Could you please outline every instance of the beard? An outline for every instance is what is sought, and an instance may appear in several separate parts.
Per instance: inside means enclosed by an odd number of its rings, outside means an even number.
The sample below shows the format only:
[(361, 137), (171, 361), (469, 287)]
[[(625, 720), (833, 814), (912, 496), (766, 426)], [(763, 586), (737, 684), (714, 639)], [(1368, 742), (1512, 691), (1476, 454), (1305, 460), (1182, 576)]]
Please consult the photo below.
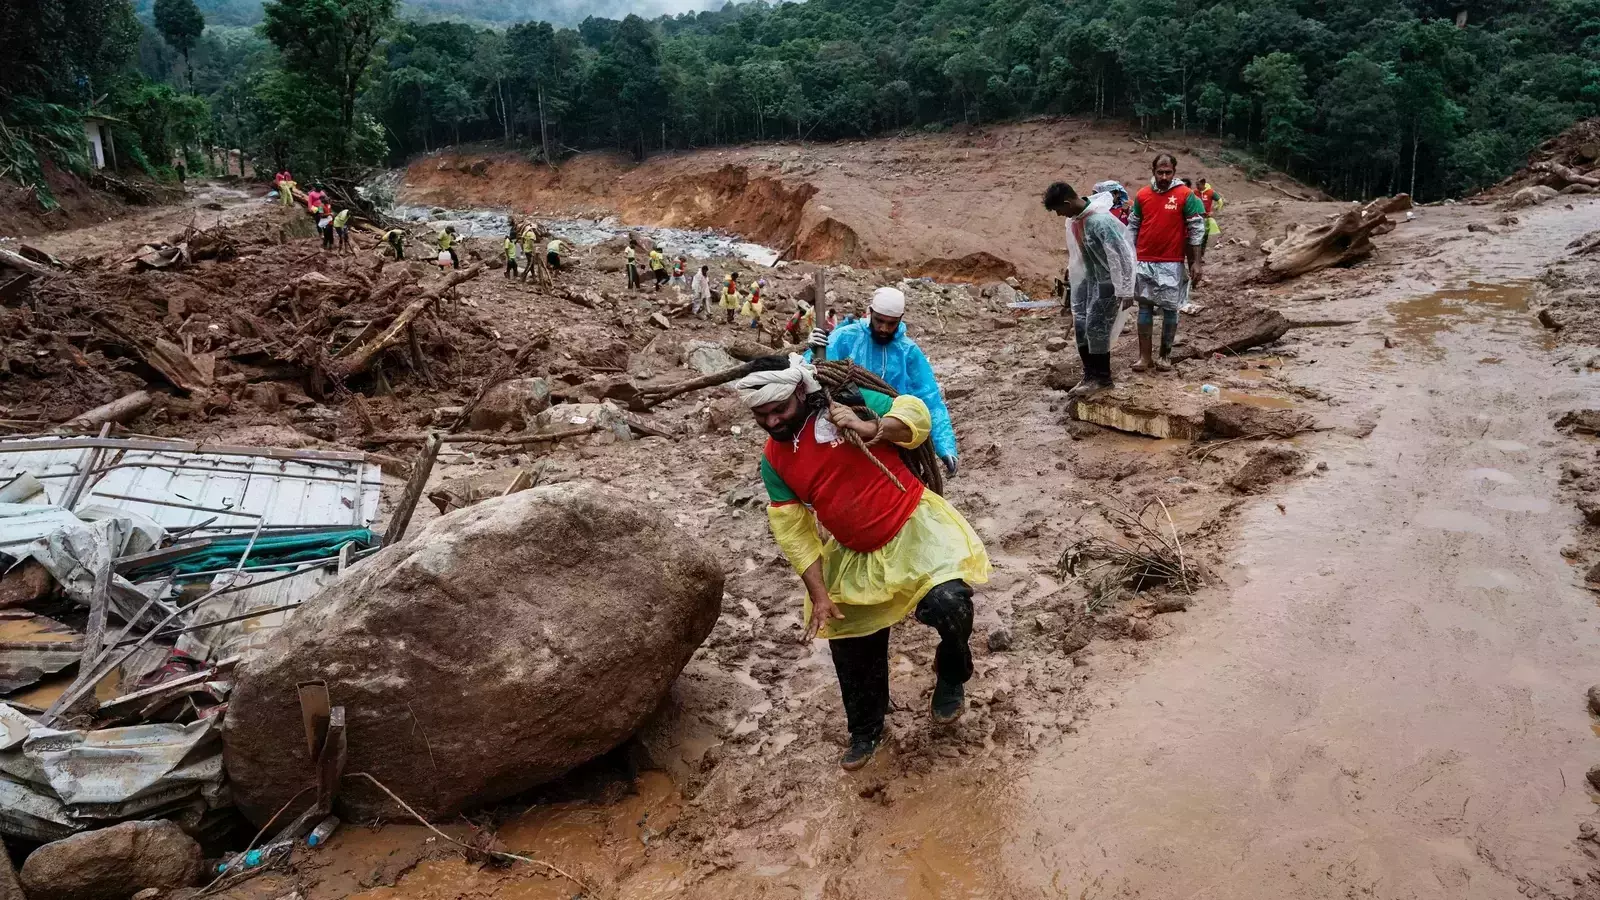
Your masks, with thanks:
[(887, 345), (893, 342), (897, 333), (893, 331), (886, 335), (882, 335), (875, 329), (868, 329), (872, 340), (879, 345)]
[(805, 422), (805, 417), (787, 420), (773, 427), (761, 426), (774, 440), (784, 443), (793, 442), (798, 435)]

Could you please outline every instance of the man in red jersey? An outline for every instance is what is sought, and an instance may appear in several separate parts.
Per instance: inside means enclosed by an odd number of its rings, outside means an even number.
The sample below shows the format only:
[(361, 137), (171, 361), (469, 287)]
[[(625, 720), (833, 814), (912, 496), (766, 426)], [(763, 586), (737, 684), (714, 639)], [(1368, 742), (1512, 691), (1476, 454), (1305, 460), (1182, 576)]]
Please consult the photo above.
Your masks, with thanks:
[[(804, 637), (829, 639), (851, 739), (840, 765), (850, 771), (866, 765), (878, 748), (889, 703), (889, 629), (910, 614), (939, 632), (931, 705), (934, 724), (953, 723), (964, 712), (964, 683), (971, 677), (972, 584), (987, 582), (991, 564), (980, 539), (956, 510), (916, 479), (897, 448), (916, 448), (927, 440), (933, 424), (926, 404), (911, 393), (891, 398), (875, 391), (842, 392), (831, 403), (810, 366), (795, 356), (762, 360), (763, 368), (736, 383), (740, 395), (768, 436), (759, 468), (769, 497), (769, 523), (775, 539), (806, 587)], [(867, 450), (846, 440), (843, 432), (855, 432)], [(824, 544), (816, 529), (819, 523), (832, 537)]]
[[(1139, 303), (1138, 330), (1140, 361), (1131, 368), (1140, 373), (1153, 367), (1165, 371), (1172, 369), (1170, 355), (1177, 328), (1179, 309), (1187, 302), (1190, 285), (1200, 283), (1202, 276), (1201, 254), (1205, 231), (1205, 208), (1198, 194), (1176, 179), (1176, 158), (1164, 152), (1153, 160), (1151, 183), (1140, 190), (1132, 202), (1127, 229), (1135, 245), (1137, 259), (1135, 293)], [(1159, 360), (1152, 361), (1154, 313), (1155, 308), (1162, 309), (1163, 325)]]

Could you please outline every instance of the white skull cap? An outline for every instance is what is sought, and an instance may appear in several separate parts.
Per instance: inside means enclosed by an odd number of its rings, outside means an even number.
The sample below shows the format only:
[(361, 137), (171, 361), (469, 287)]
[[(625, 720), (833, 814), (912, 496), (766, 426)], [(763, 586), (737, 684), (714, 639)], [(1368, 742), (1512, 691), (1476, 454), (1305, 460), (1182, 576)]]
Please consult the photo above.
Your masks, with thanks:
[(870, 306), (870, 310), (886, 317), (900, 318), (904, 315), (906, 303), (905, 295), (901, 290), (891, 287), (880, 287), (874, 291)]

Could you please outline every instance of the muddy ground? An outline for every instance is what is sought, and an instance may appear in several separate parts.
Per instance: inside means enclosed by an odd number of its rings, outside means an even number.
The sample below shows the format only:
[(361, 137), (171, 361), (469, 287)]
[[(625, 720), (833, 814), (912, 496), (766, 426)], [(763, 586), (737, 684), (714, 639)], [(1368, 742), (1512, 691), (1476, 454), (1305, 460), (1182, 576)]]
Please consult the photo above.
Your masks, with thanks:
[[(494, 833), (502, 846), (550, 862), (583, 883), (530, 868), (482, 869), (413, 824), (344, 828), (330, 846), (243, 888), (251, 896), (372, 897), (1418, 897), (1590, 896), (1595, 845), (1577, 838), (1594, 805), (1583, 774), (1600, 756), (1582, 694), (1600, 675), (1593, 597), (1581, 586), (1600, 544), (1577, 510), (1596, 460), (1595, 438), (1556, 430), (1560, 413), (1595, 403), (1592, 341), (1541, 326), (1536, 311), (1561, 300), (1573, 321), (1595, 320), (1585, 259), (1567, 263), (1569, 242), (1600, 227), (1600, 201), (1579, 197), (1520, 212), (1510, 226), (1492, 206), (1431, 206), (1379, 241), (1380, 255), (1363, 265), (1271, 287), (1253, 283), (1259, 237), (1338, 208), (1268, 193), (1236, 203), (1184, 334), (1192, 347), (1257, 303), (1304, 325), (1267, 347), (1182, 362), (1174, 375), (1126, 376), (1127, 390), (1175, 410), (1221, 402), (1306, 415), (1318, 430), (1291, 438), (1149, 439), (1070, 420), (1061, 392), (1066, 323), (1053, 313), (1020, 316), (977, 288), (912, 281), (910, 324), (948, 391), (965, 465), (946, 493), (986, 540), (997, 571), (979, 595), (971, 710), (953, 729), (928, 728), (932, 633), (912, 623), (895, 631), (889, 746), (865, 771), (839, 772), (844, 722), (825, 646), (799, 643), (799, 586), (768, 536), (756, 470), (761, 437), (726, 389), (684, 396), (650, 415), (674, 436), (564, 442), (542, 452), (452, 444), (432, 482), (532, 468), (540, 481), (595, 478), (657, 503), (720, 551), (729, 578), (722, 619), (638, 744), (545, 791), (445, 829)], [(667, 330), (652, 322), (672, 293), (626, 292), (602, 248), (584, 248), (562, 288), (600, 301), (593, 308), (484, 273), (422, 331), (435, 384), (403, 368), (362, 403), (315, 400), (294, 380), (279, 381), (272, 403), (241, 389), (226, 404), (166, 403), (140, 430), (242, 441), (364, 447), (403, 463), (414, 447), (388, 439), (436, 421), (472, 394), (484, 369), (548, 330), (551, 351), (537, 361), (574, 395), (600, 395), (618, 380), (678, 381), (686, 340), (750, 341), (748, 328), (673, 317)], [(1104, 590), (1059, 568), (1062, 552), (1089, 534), (1113, 535), (1105, 510), (1143, 511), (1204, 573), (1195, 589)], [(252, 257), (159, 276), (213, 285), (235, 265), (336, 273), (361, 262), (325, 259), (310, 239), (288, 236)], [(833, 267), (829, 283), (849, 305), (903, 272)], [(0, 420), (42, 409), (13, 375)], [(437, 340), (471, 319), (496, 332), (450, 348)], [(1059, 223), (1031, 222), (1028, 239), (1059, 257)], [(239, 202), (239, 217), (274, 234), (275, 209)], [(767, 270), (782, 309), (798, 274)], [(49, 249), (70, 258), (76, 237), (62, 233)], [(1034, 203), (1035, 184), (1017, 185), (1014, 203)]]
[(619, 217), (628, 224), (727, 229), (788, 253), (788, 258), (905, 269), (909, 274), (980, 283), (1016, 275), (1032, 293), (1047, 294), (1061, 267), (1062, 225), (1041, 207), (1042, 190), (1052, 181), (1065, 180), (1086, 192), (1096, 180), (1119, 179), (1131, 193), (1148, 180), (1151, 157), (1163, 151), (1178, 155), (1182, 177), (1207, 176), (1229, 202), (1310, 197), (1317, 192), (1278, 177), (1272, 184), (1252, 181), (1215, 142), (1201, 137), (1148, 141), (1120, 126), (1096, 126), (1081, 120), (1042, 119), (1008, 126), (828, 144), (769, 144), (655, 156), (638, 165), (623, 155), (585, 153), (553, 169), (495, 149), (441, 152), (417, 159), (406, 170), (398, 194), (404, 202), (426, 205), (496, 207), (546, 216)]

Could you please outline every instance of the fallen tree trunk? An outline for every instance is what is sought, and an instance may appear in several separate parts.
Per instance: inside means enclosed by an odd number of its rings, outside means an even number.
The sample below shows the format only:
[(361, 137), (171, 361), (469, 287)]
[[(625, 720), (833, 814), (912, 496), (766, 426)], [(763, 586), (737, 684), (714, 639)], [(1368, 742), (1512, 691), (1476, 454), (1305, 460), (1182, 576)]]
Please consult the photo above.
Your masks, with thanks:
[(125, 424), (136, 418), (149, 408), (153, 398), (148, 391), (141, 390), (123, 396), (113, 401), (86, 411), (63, 424), (69, 430), (96, 431), (103, 425), (109, 423)]
[(1347, 265), (1371, 255), (1375, 248), (1370, 237), (1392, 231), (1395, 226), (1388, 213), (1407, 209), (1412, 204), (1408, 195), (1377, 200), (1362, 207), (1349, 210), (1327, 224), (1311, 227), (1301, 225), (1293, 227), (1286, 236), (1273, 247), (1261, 271), (1265, 280), (1278, 281), (1301, 276), (1333, 266)]
[(1593, 187), (1600, 187), (1600, 177), (1583, 174), (1563, 164), (1551, 160), (1533, 163), (1528, 167), (1529, 171), (1546, 173), (1549, 177), (1544, 179), (1544, 183), (1552, 187), (1559, 189), (1571, 184), (1578, 184)]
[[(497, 433), (461, 433), (440, 435), (440, 443), (480, 443), (502, 445), (520, 445), (558, 440), (590, 434), (601, 430), (602, 426), (593, 423), (580, 427), (540, 433), (501, 434)], [(420, 433), (390, 433), (369, 435), (361, 438), (360, 442), (365, 445), (380, 445), (422, 443), (428, 435)]]
[(54, 273), (53, 269), (46, 265), (40, 264), (12, 251), (0, 249), (0, 267), (5, 267), (28, 273), (37, 277), (41, 277)]
[[(647, 409), (687, 392), (722, 385), (743, 377), (756, 371), (756, 360), (752, 359), (742, 365), (686, 381), (661, 386), (640, 388), (640, 399), (629, 407), (636, 410)], [(806, 344), (798, 344), (770, 351), (769, 355), (783, 356), (804, 351)]]
[(454, 270), (440, 282), (424, 291), (420, 297), (407, 305), (388, 327), (375, 337), (355, 349), (342, 359), (336, 360), (333, 373), (341, 379), (367, 370), (382, 352), (406, 339), (407, 327), (429, 307), (457, 285), (477, 277), (485, 269), (481, 263), (465, 271)]

